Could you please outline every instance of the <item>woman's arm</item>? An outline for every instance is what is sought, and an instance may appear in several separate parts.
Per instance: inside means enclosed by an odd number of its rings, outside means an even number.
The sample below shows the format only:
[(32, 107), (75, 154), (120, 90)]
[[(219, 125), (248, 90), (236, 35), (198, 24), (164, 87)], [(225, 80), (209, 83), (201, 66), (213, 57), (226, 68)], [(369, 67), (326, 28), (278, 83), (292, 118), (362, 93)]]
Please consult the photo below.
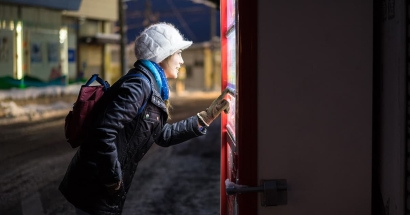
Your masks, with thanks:
[(199, 125), (198, 121), (198, 117), (196, 115), (172, 124), (165, 124), (159, 136), (155, 141), (159, 145), (165, 147), (181, 143), (192, 138), (200, 136), (206, 134), (206, 128)]

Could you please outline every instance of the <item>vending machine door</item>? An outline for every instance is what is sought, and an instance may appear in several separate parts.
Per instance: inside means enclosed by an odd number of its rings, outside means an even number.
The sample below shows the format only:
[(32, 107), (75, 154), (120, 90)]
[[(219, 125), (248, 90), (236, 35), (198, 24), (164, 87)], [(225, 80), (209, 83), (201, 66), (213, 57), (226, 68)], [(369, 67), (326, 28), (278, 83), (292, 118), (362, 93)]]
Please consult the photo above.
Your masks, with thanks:
[(237, 170), (237, 156), (238, 156), (236, 144), (236, 83), (236, 57), (237, 53), (236, 28), (235, 24), (236, 20), (236, 0), (229, 0), (225, 1), (221, 1), (221, 29), (222, 75), (222, 89), (229, 87), (235, 93), (229, 94), (227, 99), (230, 101), (230, 112), (226, 115), (222, 115), (221, 154), (221, 180), (220, 178), (221, 186), (221, 215), (225, 215), (230, 214), (230, 215), (237, 214), (237, 207), (236, 196), (232, 195), (226, 195), (225, 186), (225, 182), (236, 182)]
[[(243, 8), (246, 8), (250, 1), (226, 0), (220, 0), (221, 20), (221, 41), (222, 63), (222, 89), (230, 88), (234, 92), (226, 98), (230, 101), (230, 114), (222, 115), (221, 154), (221, 215), (252, 214), (256, 214), (257, 210), (257, 192), (244, 195), (229, 192), (231, 185), (243, 185), (254, 187), (258, 185), (257, 178), (257, 166), (256, 162), (257, 140), (257, 94), (256, 55), (256, 31), (251, 31), (244, 33), (240, 28), (238, 4), (241, 3)], [(252, 11), (256, 11), (256, 2), (251, 2), (254, 8), (250, 10), (245, 11), (244, 14)], [(249, 20), (243, 20), (243, 23), (249, 23)], [(255, 18), (257, 14), (253, 14)]]

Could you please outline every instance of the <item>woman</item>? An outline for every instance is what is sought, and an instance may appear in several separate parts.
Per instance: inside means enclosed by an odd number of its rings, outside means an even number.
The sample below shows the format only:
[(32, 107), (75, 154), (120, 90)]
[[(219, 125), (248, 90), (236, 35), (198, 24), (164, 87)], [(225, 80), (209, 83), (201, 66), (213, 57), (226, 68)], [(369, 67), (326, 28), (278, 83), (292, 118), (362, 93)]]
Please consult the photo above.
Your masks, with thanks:
[[(70, 163), (66, 174), (59, 188), (62, 193), (76, 208), (78, 214), (121, 214), (125, 199), (138, 163), (149, 149), (154, 142), (161, 146), (166, 147), (180, 143), (192, 138), (206, 134), (207, 128), (222, 111), (229, 112), (229, 103), (224, 98), (227, 93), (226, 89), (206, 110), (184, 120), (171, 124), (167, 124), (169, 113), (169, 91), (167, 79), (177, 78), (179, 69), (184, 62), (180, 54), (193, 43), (184, 39), (175, 27), (167, 23), (160, 23), (149, 26), (135, 39), (135, 53), (138, 60), (128, 74), (140, 73), (142, 76), (127, 76), (120, 79), (105, 93), (101, 103), (97, 105), (96, 119), (87, 132), (87, 136)], [(143, 110), (141, 114), (137, 114), (141, 107)]]

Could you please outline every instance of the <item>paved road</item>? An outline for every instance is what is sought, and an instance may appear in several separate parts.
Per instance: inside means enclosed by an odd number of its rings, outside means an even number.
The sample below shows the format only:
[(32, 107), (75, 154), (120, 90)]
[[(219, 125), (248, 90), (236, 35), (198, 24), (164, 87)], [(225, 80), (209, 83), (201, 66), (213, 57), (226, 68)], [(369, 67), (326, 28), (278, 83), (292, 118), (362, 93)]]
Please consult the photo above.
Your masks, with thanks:
[[(183, 214), (208, 215), (219, 214), (219, 176), (220, 124), (218, 119), (210, 128), (206, 136), (194, 139), (173, 147), (164, 148), (154, 145), (140, 163), (124, 207), (124, 214), (164, 215)], [(69, 162), (75, 151), (64, 141), (63, 128), (64, 120), (60, 117), (39, 122), (0, 126), (0, 214), (15, 215), (40, 215), (47, 214), (54, 215), (75, 214), (74, 209), (63, 197), (57, 189)], [(187, 97), (174, 102), (173, 117), (170, 122), (180, 120), (206, 108), (214, 98), (207, 97), (196, 99)]]

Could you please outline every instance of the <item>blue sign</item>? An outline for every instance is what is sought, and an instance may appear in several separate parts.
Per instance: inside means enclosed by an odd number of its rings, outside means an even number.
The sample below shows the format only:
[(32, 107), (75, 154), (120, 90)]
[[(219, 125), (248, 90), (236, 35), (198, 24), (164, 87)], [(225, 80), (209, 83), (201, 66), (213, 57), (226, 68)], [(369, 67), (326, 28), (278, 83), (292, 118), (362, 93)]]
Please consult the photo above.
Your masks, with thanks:
[(74, 49), (68, 49), (68, 62), (71, 63), (76, 62), (76, 50)]
[(42, 47), (40, 43), (35, 42), (31, 42), (31, 54), (30, 52), (31, 62), (34, 63), (39, 63), (43, 61), (42, 57)]

